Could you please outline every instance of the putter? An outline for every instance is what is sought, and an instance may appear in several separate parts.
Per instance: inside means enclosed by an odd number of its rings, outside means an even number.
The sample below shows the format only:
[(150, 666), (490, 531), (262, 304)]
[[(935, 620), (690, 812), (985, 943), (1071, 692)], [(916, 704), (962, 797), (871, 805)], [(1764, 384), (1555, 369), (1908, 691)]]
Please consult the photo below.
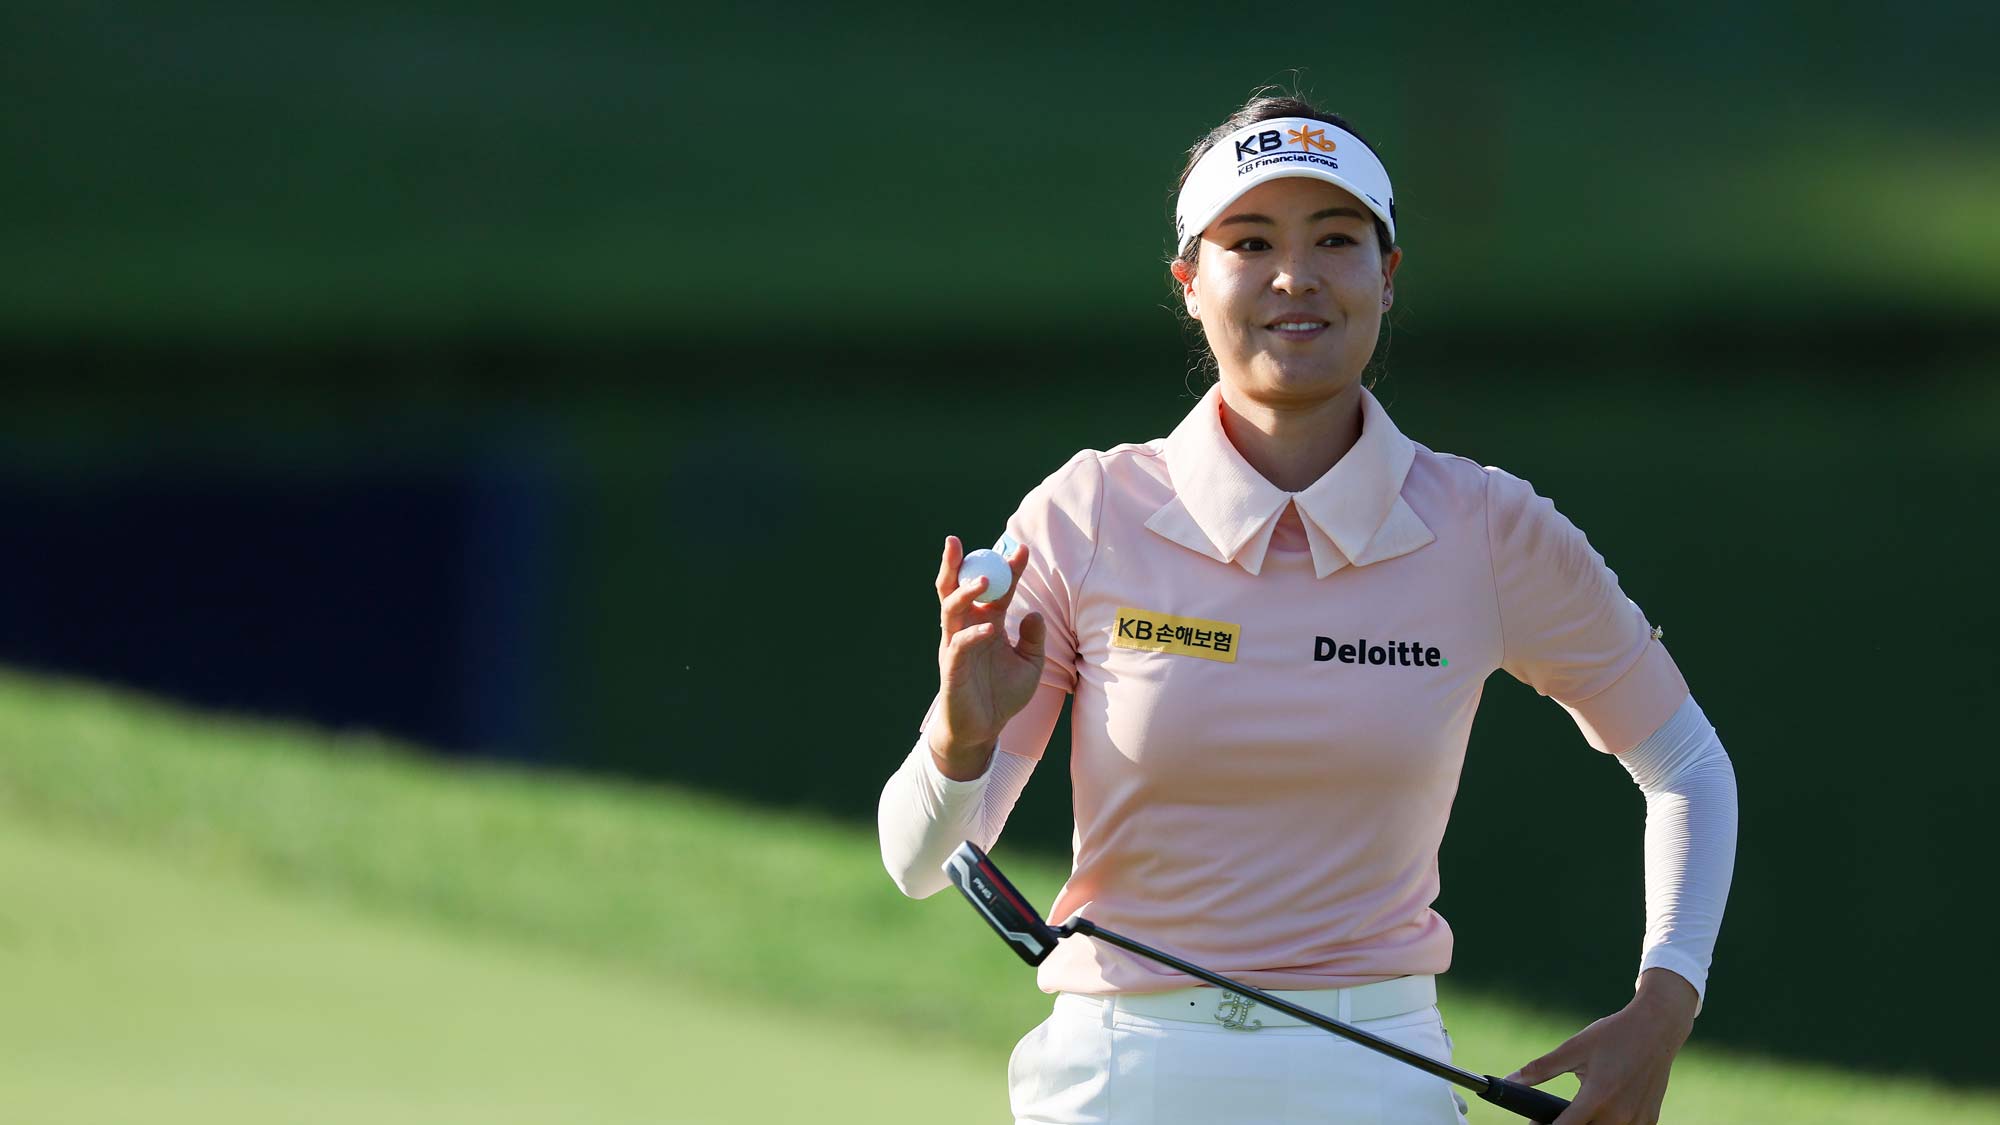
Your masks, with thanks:
[(1543, 1125), (1550, 1125), (1570, 1103), (1558, 1096), (1490, 1075), (1478, 1075), (1441, 1062), (1321, 1014), (1230, 979), (1097, 926), (1079, 915), (1060, 927), (1050, 927), (975, 844), (965, 840), (942, 867), (952, 882), (1019, 956), (1030, 965), (1040, 966), (1063, 938), (1077, 933), (1096, 938), (1172, 967), (1219, 988), (1224, 988), (1472, 1091), (1484, 1100)]

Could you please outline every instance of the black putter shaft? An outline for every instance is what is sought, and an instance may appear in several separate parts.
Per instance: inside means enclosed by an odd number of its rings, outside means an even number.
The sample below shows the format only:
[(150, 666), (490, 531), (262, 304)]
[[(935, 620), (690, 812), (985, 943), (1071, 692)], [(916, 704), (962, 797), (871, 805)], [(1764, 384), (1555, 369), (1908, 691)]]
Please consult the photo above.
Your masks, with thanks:
[(1163, 963), (1220, 988), (1224, 988), (1364, 1046), (1477, 1093), (1483, 1099), (1547, 1125), (1570, 1105), (1565, 1099), (1505, 1079), (1473, 1073), (1435, 1059), (1250, 986), (1238, 982), (1108, 930), (1080, 916), (1054, 931), (1060, 936), (1082, 933)]
[(1564, 1098), (1495, 1076), (1475, 1074), (1431, 1058), (1384, 1039), (1107, 930), (1078, 915), (1061, 927), (1050, 927), (974, 843), (965, 840), (943, 867), (952, 882), (1023, 959), (1037, 966), (1052, 952), (1057, 941), (1074, 933), (1096, 938), (1182, 971), (1205, 982), (1236, 993), (1472, 1091), (1482, 1099), (1543, 1125), (1549, 1125), (1571, 1104)]

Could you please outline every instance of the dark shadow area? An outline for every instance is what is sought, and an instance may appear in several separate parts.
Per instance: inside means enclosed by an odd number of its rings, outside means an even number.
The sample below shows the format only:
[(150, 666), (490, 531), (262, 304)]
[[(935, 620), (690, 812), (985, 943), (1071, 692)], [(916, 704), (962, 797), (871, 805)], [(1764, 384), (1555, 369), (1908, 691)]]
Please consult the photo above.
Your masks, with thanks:
[(0, 509), (14, 533), (0, 559), (0, 662), (119, 683), (215, 708), (386, 731), (447, 751), (538, 758), (548, 743), (537, 727), (539, 601), (546, 596), (549, 500), (530, 478), (500, 466), (465, 465), (452, 472), (359, 470), (330, 477), (252, 463), (101, 465), (71, 476), (0, 474)]

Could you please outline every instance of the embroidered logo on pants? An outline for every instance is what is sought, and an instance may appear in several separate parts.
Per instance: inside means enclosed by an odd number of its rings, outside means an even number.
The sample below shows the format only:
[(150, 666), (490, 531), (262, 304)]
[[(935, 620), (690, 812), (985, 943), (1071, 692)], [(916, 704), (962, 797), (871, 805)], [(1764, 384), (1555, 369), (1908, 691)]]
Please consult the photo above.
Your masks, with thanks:
[(1226, 1028), (1241, 1030), (1257, 1030), (1264, 1026), (1260, 1020), (1245, 1022), (1250, 1011), (1254, 1006), (1254, 1001), (1229, 991), (1222, 992), (1223, 1000), (1213, 1016)]

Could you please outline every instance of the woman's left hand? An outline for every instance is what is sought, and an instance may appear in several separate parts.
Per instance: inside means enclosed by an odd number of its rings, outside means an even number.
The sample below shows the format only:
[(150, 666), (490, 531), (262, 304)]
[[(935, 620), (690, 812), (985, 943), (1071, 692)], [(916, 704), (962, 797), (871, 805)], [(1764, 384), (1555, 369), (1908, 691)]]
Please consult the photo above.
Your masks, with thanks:
[(1653, 967), (1642, 974), (1640, 987), (1632, 1002), (1615, 1014), (1597, 1020), (1552, 1051), (1522, 1066), (1507, 1079), (1533, 1086), (1563, 1073), (1576, 1073), (1581, 1085), (1569, 1108), (1556, 1119), (1555, 1125), (1654, 1125), (1658, 1122), (1672, 1062), (1691, 1032), (1698, 997), (1692, 985), (1672, 971)]

